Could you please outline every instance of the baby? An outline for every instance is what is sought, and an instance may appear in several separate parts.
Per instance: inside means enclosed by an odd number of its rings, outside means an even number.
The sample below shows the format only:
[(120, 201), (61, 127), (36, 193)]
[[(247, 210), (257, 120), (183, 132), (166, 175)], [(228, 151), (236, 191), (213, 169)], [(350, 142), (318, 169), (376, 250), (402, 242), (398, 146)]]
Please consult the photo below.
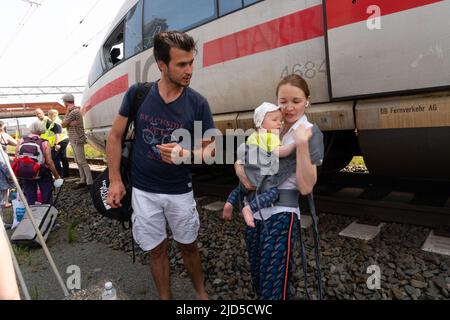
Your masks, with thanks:
[[(254, 116), (254, 122), (257, 129), (247, 140), (246, 146), (255, 146), (263, 150), (268, 154), (272, 154), (276, 157), (286, 157), (291, 154), (295, 147), (294, 143), (283, 146), (279, 137), (279, 133), (282, 123), (282, 113), (279, 106), (265, 102), (255, 109)], [(242, 209), (242, 213), (247, 226), (251, 227), (255, 227), (253, 213), (258, 212), (258, 201), (259, 203), (259, 209), (272, 206), (277, 200), (279, 195), (276, 187), (273, 187), (259, 194)], [(229, 196), (223, 210), (223, 214), (224, 218), (231, 218), (233, 209), (248, 192), (242, 184), (238, 184), (240, 185), (232, 191)], [(244, 171), (248, 165), (244, 162)]]

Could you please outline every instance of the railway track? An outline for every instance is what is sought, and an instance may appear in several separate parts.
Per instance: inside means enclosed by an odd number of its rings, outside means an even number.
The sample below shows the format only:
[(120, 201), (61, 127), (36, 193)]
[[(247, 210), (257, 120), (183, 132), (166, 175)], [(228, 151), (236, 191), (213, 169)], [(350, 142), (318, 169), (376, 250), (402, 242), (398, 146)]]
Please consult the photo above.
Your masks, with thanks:
[[(382, 221), (418, 225), (435, 229), (440, 233), (449, 234), (450, 228), (450, 182), (431, 182), (404, 180), (374, 177), (368, 174), (343, 172), (334, 176), (319, 179), (314, 191), (316, 205), (319, 213), (328, 213), (358, 217), (362, 223), (377, 224)], [(227, 169), (219, 168), (205, 173), (201, 171), (193, 176), (193, 184), (196, 195), (215, 196), (225, 200), (230, 191), (237, 185), (238, 181), (234, 174)], [(103, 171), (106, 165), (104, 159), (87, 159), (93, 171)], [(305, 197), (301, 197), (299, 201), (302, 208), (307, 208)], [(69, 158), (70, 163), (74, 163), (74, 158)], [(72, 166), (72, 171), (77, 168)]]
[[(106, 162), (105, 159), (101, 158), (88, 158), (86, 159), (89, 165), (104, 166), (106, 166)], [(75, 163), (75, 159), (72, 157), (68, 157), (69, 162), (71, 163)]]
[[(362, 223), (377, 224), (382, 221), (387, 222), (393, 222), (417, 225), (433, 228), (442, 233), (447, 233), (450, 226), (450, 184), (446, 183), (415, 181), (382, 179), (373, 177), (367, 174), (343, 173), (331, 178), (320, 178), (314, 192), (316, 206), (319, 213), (330, 213), (358, 217)], [(225, 200), (228, 194), (237, 184), (237, 180), (227, 175), (212, 175), (194, 176), (193, 181), (194, 189), (197, 195), (217, 196)], [(306, 201), (302, 196), (299, 200), (301, 207), (306, 208)]]

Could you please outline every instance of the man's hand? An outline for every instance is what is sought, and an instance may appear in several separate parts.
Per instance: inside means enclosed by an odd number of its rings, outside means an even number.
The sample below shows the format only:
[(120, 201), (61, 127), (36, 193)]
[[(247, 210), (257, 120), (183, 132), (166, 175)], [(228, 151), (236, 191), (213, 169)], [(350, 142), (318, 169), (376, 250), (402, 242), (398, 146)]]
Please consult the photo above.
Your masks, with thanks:
[(55, 144), (55, 151), (59, 151), (61, 148), (61, 146), (57, 144), (56, 146)]
[(78, 125), (78, 121), (75, 120), (71, 122), (70, 121), (69, 126), (74, 127)]
[(117, 181), (119, 182), (111, 182), (109, 187), (107, 199), (107, 204), (111, 206), (113, 208), (118, 208), (122, 206), (120, 200), (125, 196), (126, 192), (124, 185), (121, 181)]
[(157, 145), (157, 148), (160, 150), (161, 154), (162, 161), (169, 164), (181, 164), (181, 163), (186, 161), (190, 156), (190, 152), (189, 151), (182, 148), (181, 147), (181, 146), (174, 142), (174, 143), (165, 144), (161, 145)]

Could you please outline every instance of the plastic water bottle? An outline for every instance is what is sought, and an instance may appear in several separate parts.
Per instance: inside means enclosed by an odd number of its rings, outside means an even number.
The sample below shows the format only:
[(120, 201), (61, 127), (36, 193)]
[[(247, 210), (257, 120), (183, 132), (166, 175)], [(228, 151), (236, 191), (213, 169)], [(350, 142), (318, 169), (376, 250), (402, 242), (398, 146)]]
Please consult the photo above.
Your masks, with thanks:
[(102, 300), (117, 300), (116, 291), (116, 290), (111, 282), (106, 282), (105, 284), (105, 288), (102, 294)]

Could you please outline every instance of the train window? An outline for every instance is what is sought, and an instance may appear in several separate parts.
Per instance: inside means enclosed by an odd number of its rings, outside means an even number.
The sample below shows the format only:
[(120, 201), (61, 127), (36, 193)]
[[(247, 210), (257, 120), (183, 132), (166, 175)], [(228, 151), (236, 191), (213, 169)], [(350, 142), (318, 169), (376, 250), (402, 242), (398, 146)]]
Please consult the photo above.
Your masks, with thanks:
[(153, 39), (154, 35), (162, 31), (169, 30), (174, 30), (185, 31), (202, 24), (217, 17), (216, 10), (216, 0), (192, 0), (188, 1), (184, 0), (175, 0), (171, 1), (163, 0), (145, 0), (144, 5), (144, 28), (143, 32), (144, 36), (144, 50), (153, 46)]
[(219, 15), (221, 16), (233, 11), (240, 9), (242, 6), (243, 5), (242, 0), (220, 0), (218, 1), (219, 9)]
[(106, 63), (107, 70), (111, 69), (115, 65), (119, 63), (124, 57), (124, 21), (122, 21), (111, 34), (108, 39), (105, 43), (103, 47), (104, 59)]
[(101, 49), (97, 54), (94, 60), (94, 62), (91, 68), (88, 79), (89, 85), (90, 87), (94, 83), (101, 77), (105, 70), (105, 65), (103, 59), (103, 53)]
[(263, 0), (243, 0), (244, 4), (244, 6), (247, 6), (254, 3), (262, 1)]
[(125, 27), (125, 50), (124, 54), (126, 59), (142, 51), (143, 50), (142, 39), (142, 11), (143, 1), (139, 1), (139, 3), (129, 11), (126, 18)]

